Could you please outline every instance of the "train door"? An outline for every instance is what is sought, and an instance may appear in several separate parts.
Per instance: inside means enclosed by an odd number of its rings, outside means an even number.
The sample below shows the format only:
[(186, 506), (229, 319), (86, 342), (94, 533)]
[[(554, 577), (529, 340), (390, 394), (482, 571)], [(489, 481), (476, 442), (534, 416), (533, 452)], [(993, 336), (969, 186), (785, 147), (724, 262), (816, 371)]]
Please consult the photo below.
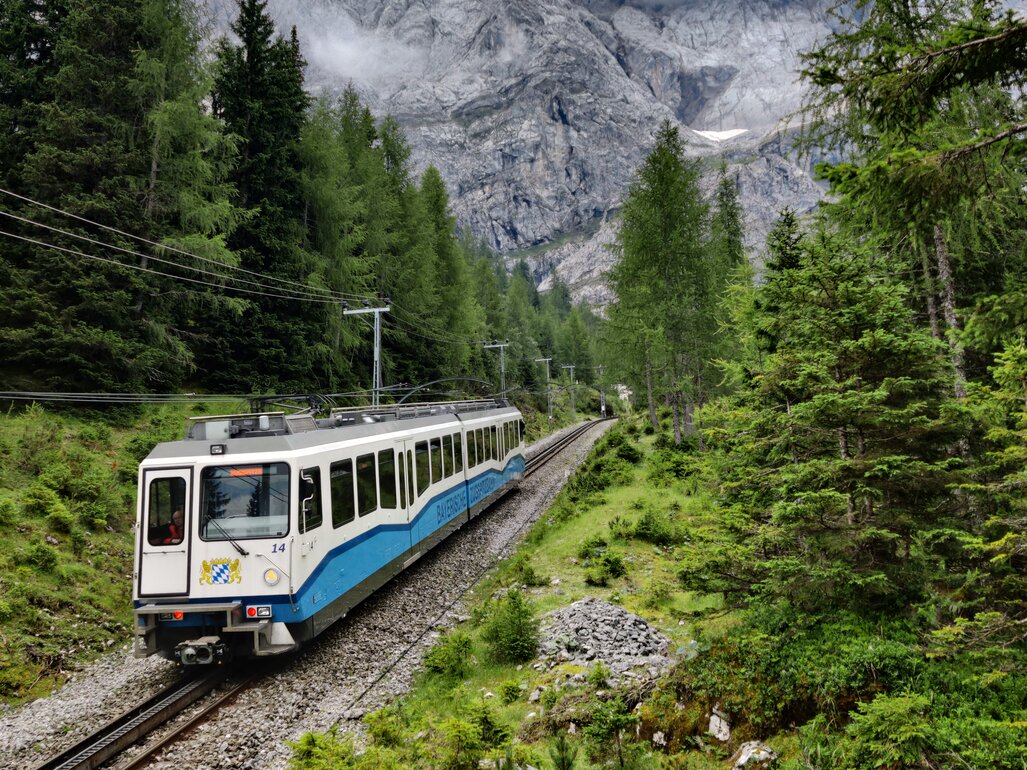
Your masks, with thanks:
[(408, 548), (415, 550), (414, 534), (410, 525), (415, 513), (414, 469), (413, 465), (414, 441), (400, 440), (396, 442), (397, 464), (397, 475), (399, 494), (399, 506), (408, 526)]
[(189, 591), (189, 551), (192, 517), (190, 488), (192, 472), (190, 468), (144, 470), (140, 493), (142, 497), (140, 528), (139, 564), (137, 569), (138, 593), (141, 598), (168, 596), (186, 596)]

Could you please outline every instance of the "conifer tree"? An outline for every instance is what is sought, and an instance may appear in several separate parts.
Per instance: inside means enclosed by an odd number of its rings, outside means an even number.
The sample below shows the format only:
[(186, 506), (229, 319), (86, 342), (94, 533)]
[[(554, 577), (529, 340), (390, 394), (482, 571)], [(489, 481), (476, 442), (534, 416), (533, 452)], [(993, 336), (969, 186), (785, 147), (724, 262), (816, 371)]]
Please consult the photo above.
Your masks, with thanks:
[[(611, 273), (611, 284), (617, 297), (617, 321), (635, 330), (635, 338), (645, 340), (649, 356), (666, 351), (664, 363), (668, 378), (667, 391), (674, 417), (675, 439), (679, 444), (683, 436), (695, 433), (694, 411), (708, 399), (716, 382), (714, 363), (721, 343), (717, 314), (726, 280), (726, 266), (710, 248), (708, 208), (699, 191), (699, 166), (685, 160), (679, 132), (667, 121), (657, 131), (655, 147), (647, 157), (629, 190), (618, 240), (621, 258)], [(652, 358), (645, 363), (647, 384), (660, 369), (660, 362)]]
[[(149, 171), (149, 127), (145, 117), (152, 104), (131, 99), (138, 51), (151, 43), (145, 35), (141, 0), (121, 0), (103, 4), (72, 0), (66, 3), (40, 5), (31, 12), (40, 62), (22, 71), (20, 105), (31, 124), (11, 149), (20, 158), (15, 174), (9, 177), (23, 195), (132, 234), (147, 232), (140, 200)], [(0, 291), (0, 354), (10, 382), (64, 390), (127, 390), (168, 389), (179, 382), (190, 360), (184, 344), (166, 334), (169, 317), (149, 300), (163, 286), (146, 274), (118, 265), (123, 262), (138, 265), (137, 259), (24, 223), (18, 227), (19, 234), (67, 249), (90, 253), (103, 261), (39, 245), (22, 245), (5, 249), (11, 275)], [(51, 226), (96, 238), (98, 231), (55, 213), (22, 206), (22, 213)], [(138, 244), (105, 231), (101, 239), (130, 250)]]
[(754, 390), (742, 398), (748, 412), (733, 414), (722, 435), (729, 506), (723, 517), (728, 543), (700, 554), (685, 567), (686, 582), (751, 600), (758, 597), (814, 612), (844, 606), (858, 611), (895, 610), (925, 597), (927, 575), (941, 575), (944, 563), (931, 553), (932, 532), (965, 526), (963, 503), (949, 488), (960, 480), (959, 464), (949, 452), (961, 428), (958, 414), (950, 408), (950, 382), (942, 364), (940, 344), (919, 326), (905, 303), (906, 288), (878, 270), (870, 253), (823, 230), (803, 244), (800, 263), (775, 277), (773, 321), (789, 331), (777, 336), (777, 346), (756, 373)]

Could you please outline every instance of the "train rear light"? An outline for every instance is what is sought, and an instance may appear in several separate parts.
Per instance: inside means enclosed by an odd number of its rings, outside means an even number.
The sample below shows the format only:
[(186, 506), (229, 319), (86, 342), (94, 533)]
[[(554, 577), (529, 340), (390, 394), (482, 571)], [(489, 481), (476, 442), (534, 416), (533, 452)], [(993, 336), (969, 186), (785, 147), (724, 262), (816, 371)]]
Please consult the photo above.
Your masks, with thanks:
[(176, 611), (172, 613), (174, 620), (182, 620), (184, 617), (184, 612), (180, 611)]
[(256, 617), (257, 613), (257, 608), (252, 606), (247, 609), (247, 613), (248, 617)]
[(251, 606), (246, 609), (247, 618), (268, 618), (272, 617), (271, 606)]

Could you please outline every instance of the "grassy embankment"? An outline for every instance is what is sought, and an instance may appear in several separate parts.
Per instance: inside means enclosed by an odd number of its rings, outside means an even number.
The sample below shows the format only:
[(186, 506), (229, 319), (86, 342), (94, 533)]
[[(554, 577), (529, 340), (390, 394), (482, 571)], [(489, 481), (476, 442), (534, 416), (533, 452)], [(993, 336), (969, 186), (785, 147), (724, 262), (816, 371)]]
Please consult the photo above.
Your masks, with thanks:
[[(533, 648), (516, 655), (531, 630), (529, 613), (542, 613), (590, 595), (617, 604), (641, 616), (671, 639), (672, 652), (687, 659), (705, 644), (704, 639), (733, 623), (731, 615), (704, 613), (719, 606), (719, 597), (695, 595), (680, 589), (677, 579), (678, 552), (696, 536), (711, 502), (689, 477), (684, 462), (685, 456), (631, 423), (616, 428), (600, 442), (545, 515), (530, 531), (515, 555), (501, 564), (467, 598), (472, 618), (446, 635), (426, 657), (426, 669), (411, 692), (390, 707), (365, 717), (371, 746), (359, 755), (347, 738), (336, 734), (309, 734), (295, 747), (294, 766), (303, 770), (335, 768), (472, 768), (485, 756), (501, 761), (509, 748), (516, 762), (549, 768), (560, 730), (572, 719), (582, 728), (568, 743), (580, 749), (575, 768), (606, 761), (618, 764), (614, 724), (624, 718), (622, 755), (627, 766), (660, 768), (667, 757), (647, 742), (633, 742), (635, 717), (655, 719), (654, 709), (630, 710), (639, 697), (626, 691), (619, 702), (606, 683), (602, 665), (583, 671), (567, 663), (541, 672), (532, 667)], [(720, 747), (692, 742), (678, 749), (677, 767), (720, 767), (727, 752)], [(519, 589), (530, 605), (530, 611), (506, 592)], [(584, 682), (567, 682), (569, 676), (584, 673)], [(538, 688), (542, 697), (530, 703), (527, 696)]]

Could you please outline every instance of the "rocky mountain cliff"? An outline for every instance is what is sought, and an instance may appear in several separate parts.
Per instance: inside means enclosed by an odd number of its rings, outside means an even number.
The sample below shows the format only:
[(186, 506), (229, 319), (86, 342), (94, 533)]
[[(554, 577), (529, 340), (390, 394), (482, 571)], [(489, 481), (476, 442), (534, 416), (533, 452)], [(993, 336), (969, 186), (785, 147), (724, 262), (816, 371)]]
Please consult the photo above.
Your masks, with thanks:
[(614, 259), (607, 245), (616, 231), (616, 214), (633, 173), (651, 147), (653, 131), (664, 118), (678, 122), (692, 154), (724, 157), (738, 182), (746, 215), (747, 241), (756, 257), (774, 213), (786, 204), (806, 211), (823, 193), (787, 152), (787, 117), (799, 106), (798, 55), (829, 30), (825, 3), (820, 0), (747, 0), (656, 2), (648, 0), (325, 0), (272, 0), (271, 9), (282, 26), (296, 24), (309, 63), (308, 84), (315, 90), (337, 91), (352, 82), (377, 114), (392, 113), (405, 128), (418, 169), (434, 162), (450, 187), (457, 219), (510, 257), (529, 257), (544, 288), (552, 269), (567, 278), (575, 295), (602, 305), (608, 297), (601, 275)]

